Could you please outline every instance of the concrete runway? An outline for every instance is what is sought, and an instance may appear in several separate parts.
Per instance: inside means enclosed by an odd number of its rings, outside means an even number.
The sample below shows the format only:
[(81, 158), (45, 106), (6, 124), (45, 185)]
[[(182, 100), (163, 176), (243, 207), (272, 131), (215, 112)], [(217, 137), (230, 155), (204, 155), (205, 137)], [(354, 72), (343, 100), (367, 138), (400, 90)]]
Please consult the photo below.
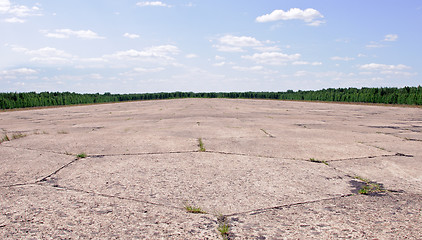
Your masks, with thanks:
[[(171, 100), (147, 101), (0, 112), (0, 139), (7, 135), (10, 141), (3, 141), (0, 146), (0, 239), (337, 239), (341, 238), (364, 239), (422, 239), (422, 109), (379, 106), (263, 100), (209, 99), (179, 99)], [(206, 213), (192, 213), (185, 210), (186, 206), (198, 207)], [(221, 234), (218, 228), (223, 225), (230, 227), (226, 234)], [(359, 194), (359, 190), (366, 187), (368, 194)], [(200, 140), (206, 151), (200, 151)], [(76, 156), (83, 153), (87, 154), (83, 159)]]

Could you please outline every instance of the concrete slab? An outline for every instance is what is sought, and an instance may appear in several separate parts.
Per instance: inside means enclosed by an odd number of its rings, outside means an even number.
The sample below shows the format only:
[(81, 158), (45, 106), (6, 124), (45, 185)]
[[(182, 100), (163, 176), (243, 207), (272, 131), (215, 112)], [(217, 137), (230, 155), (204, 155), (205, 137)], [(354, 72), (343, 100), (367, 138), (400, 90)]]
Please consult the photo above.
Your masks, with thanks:
[(228, 216), (227, 219), (231, 226), (232, 239), (422, 239), (422, 233), (420, 229), (422, 222), (421, 212), (422, 208), (422, 199), (420, 195), (390, 194), (379, 196), (371, 196), (357, 195), (345, 198), (340, 198), (282, 207), (278, 209), (271, 209), (259, 212), (252, 212), (247, 214)]
[(355, 188), (348, 182), (352, 179), (323, 164), (308, 162), (301, 162), (289, 160), (206, 153), (161, 154), (154, 154), (134, 156), (119, 156), (81, 159), (78, 163), (68, 167), (56, 175), (54, 179), (54, 184), (68, 188), (92, 192), (98, 192), (121, 197), (128, 197), (181, 208), (186, 203), (192, 203), (199, 206), (209, 212), (229, 214), (285, 204), (350, 194)]
[(16, 184), (20, 184), (33, 183), (52, 173), (61, 167), (75, 159), (75, 156), (70, 156), (48, 152), (43, 152), (36, 150), (18, 149), (10, 147), (2, 147), (0, 149), (0, 154), (1, 158), (0, 163), (0, 186), (8, 186)]
[(12, 188), (2, 188), (0, 196), (0, 217), (0, 239), (7, 239), (218, 239), (216, 228), (217, 224), (212, 215), (196, 214), (189, 214), (182, 209), (153, 205), (138, 201), (115, 198), (81, 192), (70, 191), (63, 189), (46, 186), (23, 186)]
[(410, 156), (406, 157), (400, 156), (393, 156), (391, 157), (368, 158), (362, 159), (354, 159), (346, 161), (335, 161), (329, 162), (330, 166), (337, 168), (352, 176), (359, 176), (373, 181), (382, 183), (387, 189), (412, 193), (422, 194), (422, 158), (414, 157)]

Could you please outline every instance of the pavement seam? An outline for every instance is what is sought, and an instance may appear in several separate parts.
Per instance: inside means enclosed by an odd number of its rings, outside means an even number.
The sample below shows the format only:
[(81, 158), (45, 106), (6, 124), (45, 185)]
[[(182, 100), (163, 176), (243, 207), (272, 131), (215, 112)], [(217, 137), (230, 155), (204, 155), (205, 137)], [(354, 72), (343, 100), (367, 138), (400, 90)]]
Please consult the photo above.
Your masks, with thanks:
[(247, 215), (245, 214), (254, 215), (264, 213), (268, 211), (275, 210), (279, 210), (288, 207), (300, 205), (304, 205), (306, 204), (320, 202), (330, 200), (343, 198), (357, 195), (353, 193), (349, 193), (351, 194), (346, 194), (339, 196), (321, 199), (313, 200), (309, 201), (299, 202), (282, 205), (272, 207), (256, 209), (242, 212), (233, 213), (224, 215), (225, 217), (229, 217), (241, 215)]
[(63, 169), (76, 162), (82, 158), (75, 158), (75, 159), (71, 161), (57, 169), (53, 172), (46, 176), (34, 182), (37, 183), (42, 182), (47, 180), (50, 177), (56, 174), (62, 170)]
[(365, 159), (370, 158), (368, 159), (383, 157), (392, 157), (396, 156), (401, 157), (413, 157), (413, 155), (411, 155), (400, 153), (396, 153), (394, 154), (386, 154), (374, 156), (367, 156), (363, 157), (349, 158), (342, 159), (326, 160), (328, 162), (336, 162), (341, 161), (356, 160)]
[(95, 195), (108, 198), (116, 198), (122, 200), (131, 201), (135, 202), (148, 204), (158, 206), (166, 207), (175, 209), (184, 210), (184, 208), (183, 207), (179, 207), (158, 203), (152, 202), (144, 200), (140, 200), (135, 198), (118, 196), (90, 191), (79, 189), (68, 187), (56, 185), (51, 185), (47, 184), (37, 183), (38, 186), (49, 187), (51, 188), (63, 190), (76, 192)]

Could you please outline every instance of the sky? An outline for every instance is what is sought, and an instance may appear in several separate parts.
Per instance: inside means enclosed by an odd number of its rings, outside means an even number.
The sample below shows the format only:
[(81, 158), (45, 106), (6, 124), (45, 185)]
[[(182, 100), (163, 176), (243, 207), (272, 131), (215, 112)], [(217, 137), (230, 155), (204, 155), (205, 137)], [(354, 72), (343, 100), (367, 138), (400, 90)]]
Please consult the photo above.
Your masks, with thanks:
[(84, 93), (132, 93), (185, 91), (204, 92), (314, 90), (326, 88), (371, 87), (398, 87), (422, 85), (422, 0), (247, 0), (171, 0), (153, 1), (131, 0), (0, 0), (0, 92), (21, 92), (66, 91)]

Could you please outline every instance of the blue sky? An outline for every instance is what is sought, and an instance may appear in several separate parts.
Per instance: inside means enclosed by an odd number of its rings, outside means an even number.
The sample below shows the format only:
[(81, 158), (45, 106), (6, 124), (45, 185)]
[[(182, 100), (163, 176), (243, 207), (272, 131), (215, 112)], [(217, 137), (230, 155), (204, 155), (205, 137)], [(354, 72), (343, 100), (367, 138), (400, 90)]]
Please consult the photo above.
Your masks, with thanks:
[(221, 91), (270, 91), (303, 90), (346, 87), (397, 87), (422, 85), (422, 0), (353, 0), (346, 1), (318, 0), (270, 0), (232, 1), (168, 0), (156, 1), (122, 0), (41, 0), (37, 1), (11, 0), (0, 0), (0, 92), (47, 91), (66, 91), (86, 93), (106, 92), (125, 93), (186, 91), (202, 92)]

